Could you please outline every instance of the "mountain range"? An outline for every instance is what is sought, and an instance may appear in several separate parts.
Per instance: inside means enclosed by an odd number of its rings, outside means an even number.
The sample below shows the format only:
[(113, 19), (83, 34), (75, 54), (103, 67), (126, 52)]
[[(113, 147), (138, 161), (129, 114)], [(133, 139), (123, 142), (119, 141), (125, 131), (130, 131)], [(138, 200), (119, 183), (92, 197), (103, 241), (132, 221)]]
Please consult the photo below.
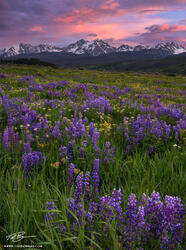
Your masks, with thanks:
[(6, 48), (0, 49), (0, 57), (2, 58), (13, 57), (19, 55), (24, 55), (28, 56), (30, 54), (38, 54), (46, 52), (49, 53), (53, 52), (58, 53), (68, 53), (77, 55), (92, 56), (97, 56), (116, 53), (131, 52), (142, 52), (145, 54), (154, 54), (158, 55), (159, 53), (165, 56), (178, 54), (186, 52), (186, 49), (181, 45), (177, 43), (173, 42), (162, 42), (157, 44), (153, 46), (147, 46), (143, 45), (131, 46), (124, 44), (118, 47), (111, 46), (106, 42), (102, 40), (97, 39), (92, 41), (88, 41), (81, 38), (80, 40), (65, 47), (59, 47), (46, 44), (34, 45), (23, 43), (18, 44), (20, 45), (14, 46), (9, 47), (11, 48)]

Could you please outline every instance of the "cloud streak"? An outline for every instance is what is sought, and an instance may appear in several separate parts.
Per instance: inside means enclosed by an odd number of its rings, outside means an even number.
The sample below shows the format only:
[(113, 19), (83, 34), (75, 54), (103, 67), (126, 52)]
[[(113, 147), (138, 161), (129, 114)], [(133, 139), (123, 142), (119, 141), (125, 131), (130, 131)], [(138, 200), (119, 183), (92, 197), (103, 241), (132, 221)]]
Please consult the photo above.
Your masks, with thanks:
[(38, 26), (37, 26), (30, 28), (31, 31), (36, 32), (42, 32), (43, 31), (42, 27)]

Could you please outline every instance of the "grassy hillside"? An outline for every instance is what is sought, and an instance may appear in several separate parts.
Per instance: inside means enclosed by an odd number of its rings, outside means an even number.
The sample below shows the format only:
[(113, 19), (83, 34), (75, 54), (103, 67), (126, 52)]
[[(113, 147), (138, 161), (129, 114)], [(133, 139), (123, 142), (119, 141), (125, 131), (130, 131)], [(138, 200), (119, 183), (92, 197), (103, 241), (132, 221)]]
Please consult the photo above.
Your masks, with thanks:
[(156, 50), (150, 52), (147, 50), (146, 52), (142, 51), (133, 52), (117, 53), (113, 53), (94, 57), (89, 55), (77, 55), (70, 53), (45, 53), (37, 54), (19, 55), (11, 58), (1, 59), (5, 62), (9, 62), (13, 61), (14, 63), (39, 65), (56, 67), (55, 66), (76, 68), (79, 67), (102, 70), (133, 72), (157, 72), (169, 74), (186, 74), (186, 52), (179, 55), (170, 56), (166, 57), (167, 56), (163, 51), (158, 52), (158, 54)]
[(22, 58), (12, 59), (12, 60), (8, 58), (9, 59), (4, 60), (6, 59), (0, 59), (0, 64), (17, 64), (32, 65), (44, 66), (48, 66), (56, 68), (57, 67), (56, 65), (46, 61), (42, 61), (36, 58)]
[(129, 71), (138, 72), (136, 71), (152, 72), (171, 73), (186, 74), (186, 53), (182, 54), (173, 56), (169, 56), (165, 58), (156, 60), (148, 60), (143, 61), (142, 59), (139, 63), (139, 61), (127, 62), (109, 63), (104, 65), (92, 67), (94, 69), (100, 69), (100, 70), (104, 69), (116, 71)]

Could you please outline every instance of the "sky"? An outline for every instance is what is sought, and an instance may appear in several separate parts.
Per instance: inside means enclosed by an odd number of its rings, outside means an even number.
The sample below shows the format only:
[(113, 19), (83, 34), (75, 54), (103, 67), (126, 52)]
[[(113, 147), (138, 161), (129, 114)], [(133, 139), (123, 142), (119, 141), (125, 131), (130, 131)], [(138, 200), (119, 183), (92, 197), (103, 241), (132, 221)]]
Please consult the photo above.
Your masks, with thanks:
[(186, 46), (186, 0), (42, 0), (0, 0), (0, 48), (16, 45), (21, 42), (36, 45), (41, 43), (45, 43), (60, 46), (65, 46), (82, 38), (86, 40), (102, 39), (112, 45), (117, 47), (122, 44), (137, 45), (137, 44), (152, 45), (164, 41), (174, 41)]

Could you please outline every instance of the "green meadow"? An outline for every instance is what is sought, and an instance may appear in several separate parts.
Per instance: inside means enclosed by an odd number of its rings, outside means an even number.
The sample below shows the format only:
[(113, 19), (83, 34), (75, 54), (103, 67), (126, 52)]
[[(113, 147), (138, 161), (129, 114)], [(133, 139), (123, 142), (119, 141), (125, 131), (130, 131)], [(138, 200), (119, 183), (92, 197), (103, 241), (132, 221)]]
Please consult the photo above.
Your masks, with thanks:
[[(154, 190), (159, 193), (162, 203), (166, 195), (179, 198), (186, 207), (186, 131), (185, 127), (186, 119), (185, 110), (186, 106), (186, 77), (180, 75), (170, 76), (156, 73), (127, 73), (91, 70), (59, 68), (7, 64), (0, 66), (0, 188), (1, 195), (0, 210), (0, 248), (5, 249), (7, 245), (13, 245), (9, 249), (19, 249), (17, 245), (30, 245), (30, 249), (62, 249), (161, 249), (163, 237), (151, 232), (146, 239), (142, 231), (139, 239), (132, 240), (124, 234), (124, 226), (127, 222), (126, 213), (128, 208), (127, 199), (132, 194), (136, 195), (138, 210), (142, 195), (146, 193), (146, 202)], [(88, 228), (87, 214), (89, 203), (93, 201), (101, 208), (99, 197), (111, 196), (114, 188), (121, 189), (121, 206), (124, 220), (122, 225), (117, 223), (117, 217), (112, 206), (109, 216), (99, 217), (99, 211), (93, 215), (92, 224)], [(94, 176), (89, 184), (90, 194), (89, 201), (85, 200), (86, 185), (79, 189), (77, 179), (89, 172), (93, 176), (93, 168), (95, 159), (99, 159), (99, 177), (97, 194), (93, 198)], [(162, 249), (184, 249), (186, 228), (182, 222), (182, 230), (179, 242), (173, 242), (171, 247)], [(81, 194), (81, 203), (76, 203), (76, 210), (70, 210), (69, 205), (70, 198), (74, 198), (78, 189)], [(24, 163), (23, 155), (27, 156), (33, 152), (41, 152), (42, 159)], [(68, 171), (70, 164), (74, 164), (73, 175), (73, 180), (69, 187)], [(25, 232), (24, 237), (15, 241), (9, 236), (22, 231)], [(54, 202), (55, 207), (52, 212), (46, 207), (47, 202)], [(83, 215), (79, 215), (77, 211), (78, 204), (82, 204)], [(90, 131), (90, 123), (94, 124), (95, 139)], [(167, 232), (167, 238), (171, 235), (171, 226)], [(60, 232), (58, 224), (64, 227)], [(51, 223), (47, 223), (46, 214)], [(69, 141), (73, 146), (69, 149)]]

